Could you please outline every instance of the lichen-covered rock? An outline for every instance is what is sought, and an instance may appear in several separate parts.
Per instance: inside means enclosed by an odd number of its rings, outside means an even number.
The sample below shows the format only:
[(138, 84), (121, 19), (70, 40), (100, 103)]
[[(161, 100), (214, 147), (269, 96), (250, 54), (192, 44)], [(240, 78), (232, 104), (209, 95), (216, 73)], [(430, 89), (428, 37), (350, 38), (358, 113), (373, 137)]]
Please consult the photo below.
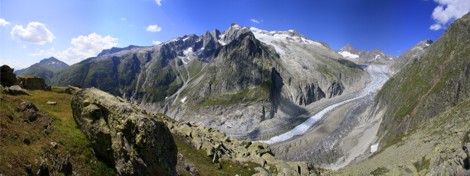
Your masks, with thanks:
[(17, 76), (17, 82), (21, 87), (25, 89), (38, 90), (43, 90), (50, 91), (51, 89), (51, 87), (45, 83), (45, 80), (41, 78), (33, 76), (25, 76), (21, 75), (23, 76)]
[(115, 166), (115, 168), (120, 175), (176, 175), (177, 149), (172, 136), (169, 130), (164, 123), (158, 121), (154, 118), (149, 118), (140, 110), (121, 99), (94, 88), (80, 90), (73, 98), (71, 104), (75, 121), (88, 138), (96, 154), (105, 161)]
[(3, 89), (3, 92), (7, 94), (16, 95), (29, 95), (29, 93), (24, 89), (17, 85), (12, 85), (14, 86), (7, 87)]
[(192, 146), (197, 149), (205, 151), (207, 156), (211, 158), (213, 163), (217, 163), (223, 160), (229, 160), (241, 163), (254, 163), (261, 166), (255, 169), (258, 173), (254, 175), (318, 175), (315, 167), (305, 162), (288, 162), (275, 158), (269, 145), (261, 142), (253, 142), (246, 140), (240, 140), (228, 137), (223, 133), (213, 128), (202, 127), (193, 124), (176, 122), (162, 115), (158, 115), (167, 126), (169, 126), (173, 133), (179, 135), (188, 139)]

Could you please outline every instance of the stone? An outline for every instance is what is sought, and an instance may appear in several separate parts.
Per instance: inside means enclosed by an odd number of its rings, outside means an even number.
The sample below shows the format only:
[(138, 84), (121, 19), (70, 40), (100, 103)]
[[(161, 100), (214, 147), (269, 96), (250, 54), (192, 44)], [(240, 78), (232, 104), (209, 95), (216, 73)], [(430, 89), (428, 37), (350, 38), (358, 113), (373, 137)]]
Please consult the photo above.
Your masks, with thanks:
[(93, 148), (96, 154), (106, 162), (113, 165), (119, 175), (176, 175), (177, 149), (171, 133), (164, 123), (158, 121), (154, 118), (149, 117), (140, 110), (129, 103), (102, 91), (93, 88), (83, 89), (73, 96), (71, 105), (74, 119), (81, 130), (85, 133)]
[(65, 89), (65, 93), (69, 94), (73, 94), (79, 91), (80, 89), (81, 88), (70, 86), (69, 86)]
[(22, 102), (21, 104), (20, 102), (20, 107), (16, 110), (19, 112), (23, 112), (29, 109), (31, 109), (35, 111), (38, 111), (38, 109), (35, 105), (34, 103), (30, 102)]
[(47, 101), (46, 104), (49, 105), (57, 105), (57, 102), (51, 101)]
[(4, 65), (0, 67), (0, 84), (5, 87), (9, 87), (15, 85), (17, 81), (16, 79), (16, 75), (12, 72), (15, 70), (11, 68), (7, 65)]
[(52, 142), (50, 143), (52, 148), (57, 149), (57, 143), (56, 142)]
[(6, 87), (3, 91), (3, 92), (11, 95), (30, 95), (26, 90), (17, 85), (12, 85), (14, 86)]
[(31, 140), (28, 138), (24, 138), (23, 141), (24, 144), (29, 145), (31, 144)]
[(16, 76), (18, 85), (25, 89), (36, 90), (43, 90), (50, 91), (51, 89), (51, 87), (45, 83), (44, 79), (38, 77), (26, 75)]
[(70, 162), (70, 158), (68, 157), (67, 156), (66, 160), (64, 160), (61, 164), (60, 162), (59, 171), (60, 172), (67, 176), (70, 175), (74, 175), (72, 171), (73, 167), (72, 168), (72, 163)]
[(268, 171), (261, 167), (256, 167), (255, 170), (256, 171), (258, 172), (252, 176), (269, 176), (271, 175)]
[(41, 176), (48, 176), (50, 175), (49, 170), (49, 168), (46, 162), (44, 161), (42, 161), (37, 171), (36, 175)]

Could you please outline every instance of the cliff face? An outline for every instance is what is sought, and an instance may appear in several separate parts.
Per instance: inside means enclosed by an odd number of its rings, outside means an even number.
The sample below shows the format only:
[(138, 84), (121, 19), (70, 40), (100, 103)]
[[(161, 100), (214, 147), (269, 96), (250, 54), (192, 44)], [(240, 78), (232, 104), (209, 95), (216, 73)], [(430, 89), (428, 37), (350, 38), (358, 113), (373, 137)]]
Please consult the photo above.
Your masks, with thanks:
[(110, 164), (114, 166), (119, 175), (176, 175), (176, 157), (177, 149), (172, 136), (165, 124), (147, 116), (140, 110), (127, 103), (123, 100), (101, 91), (97, 89), (92, 88), (80, 91), (74, 96), (71, 103), (73, 116), (77, 124), (86, 135), (92, 146), (97, 156)]

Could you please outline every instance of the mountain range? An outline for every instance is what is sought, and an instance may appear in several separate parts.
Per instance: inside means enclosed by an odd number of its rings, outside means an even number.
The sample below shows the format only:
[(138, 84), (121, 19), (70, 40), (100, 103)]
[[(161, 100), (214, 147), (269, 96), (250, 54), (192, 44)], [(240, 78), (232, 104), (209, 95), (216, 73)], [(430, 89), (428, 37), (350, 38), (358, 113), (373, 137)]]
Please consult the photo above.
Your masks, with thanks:
[[(162, 112), (178, 120), (213, 127), (217, 127), (225, 132), (255, 137), (261, 122), (271, 120), (272, 126), (276, 126), (288, 119), (294, 118), (308, 111), (305, 107), (316, 101), (330, 98), (358, 90), (358, 86), (365, 75), (363, 70), (355, 64), (345, 59), (325, 44), (307, 38), (294, 31), (266, 31), (254, 28), (242, 27), (233, 23), (228, 29), (222, 32), (215, 30), (199, 36), (193, 34), (183, 36), (155, 46), (147, 47), (130, 46), (122, 49), (115, 48), (104, 51), (96, 57), (87, 59), (57, 73), (50, 83), (56, 85), (79, 85), (83, 87), (95, 87), (130, 100), (151, 112)], [(239, 109), (245, 109), (242, 114)]]
[[(146, 47), (132, 46), (105, 50), (95, 57), (89, 58), (68, 67), (51, 57), (17, 73), (36, 74), (41, 77), (47, 76), (49, 84), (60, 86), (77, 85), (85, 88), (94, 87), (123, 98), (151, 113), (163, 113), (185, 125), (170, 128), (188, 132), (185, 136), (197, 142), (191, 131), (197, 131), (193, 124), (217, 129), (234, 138), (247, 138), (251, 140), (282, 141), (273, 145), (272, 154), (289, 160), (316, 159), (312, 162), (333, 170), (321, 170), (326, 175), (443, 175), (469, 174), (470, 170), (470, 90), (470, 13), (452, 23), (437, 41), (422, 40), (398, 57), (386, 54), (380, 50), (362, 51), (354, 48), (349, 44), (337, 52), (326, 44), (310, 39), (293, 30), (283, 31), (271, 31), (240, 26), (234, 23), (226, 31), (213, 30), (200, 35), (190, 34), (153, 46)], [(287, 133), (296, 134), (283, 141), (278, 139)], [(261, 168), (269, 170), (269, 166), (263, 158)], [(42, 70), (50, 71), (52, 74), (38, 74)], [(311, 126), (304, 125), (313, 120), (315, 124)], [(57, 63), (62, 66), (45, 67)], [(223, 138), (225, 142), (230, 142), (230, 138)]]
[(54, 74), (60, 71), (69, 67), (69, 65), (53, 57), (52, 57), (41, 60), (39, 63), (36, 63), (27, 68), (18, 70), (17, 69), (14, 73), (17, 75), (31, 75), (36, 76), (42, 78), (48, 83), (50, 84), (51, 78), (54, 77)]
[(386, 54), (382, 51), (380, 49), (376, 49), (372, 51), (362, 50), (355, 49), (352, 45), (348, 43), (347, 45), (339, 50), (338, 53), (347, 59), (356, 63), (371, 64), (385, 64), (393, 62), (398, 57), (390, 55)]

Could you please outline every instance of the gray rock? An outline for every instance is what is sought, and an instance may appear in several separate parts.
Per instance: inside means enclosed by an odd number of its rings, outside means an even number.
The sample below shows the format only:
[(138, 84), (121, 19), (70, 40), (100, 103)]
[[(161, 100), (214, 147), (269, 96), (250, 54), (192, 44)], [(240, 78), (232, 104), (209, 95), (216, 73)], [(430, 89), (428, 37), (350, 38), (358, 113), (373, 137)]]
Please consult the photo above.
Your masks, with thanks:
[(80, 90), (72, 99), (72, 109), (74, 119), (90, 141), (91, 145), (96, 153), (107, 162), (114, 165), (119, 175), (176, 175), (177, 150), (171, 134), (169, 130), (164, 123), (155, 120), (155, 118), (149, 118), (138, 109), (127, 102), (94, 88)]
[(45, 83), (44, 79), (38, 77), (26, 75), (20, 75), (22, 76), (17, 76), (17, 81), (20, 86), (25, 89), (36, 90), (43, 90), (50, 91), (51, 89), (51, 87)]
[(27, 92), (28, 91), (24, 89), (17, 85), (12, 85), (14, 86), (4, 88), (3, 92), (8, 94), (15, 95), (31, 95)]
[(46, 104), (49, 105), (57, 105), (57, 102), (51, 101), (47, 101)]

